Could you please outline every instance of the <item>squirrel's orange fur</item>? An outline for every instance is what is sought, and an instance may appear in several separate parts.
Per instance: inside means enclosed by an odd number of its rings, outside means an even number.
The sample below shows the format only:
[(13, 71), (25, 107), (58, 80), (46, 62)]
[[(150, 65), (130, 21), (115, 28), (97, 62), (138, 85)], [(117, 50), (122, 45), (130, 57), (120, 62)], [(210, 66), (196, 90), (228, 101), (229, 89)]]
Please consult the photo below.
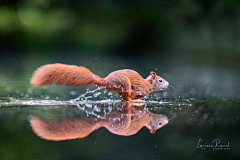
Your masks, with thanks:
[(70, 85), (79, 86), (97, 85), (101, 87), (105, 87), (107, 91), (115, 92), (119, 93), (120, 97), (124, 100), (130, 101), (138, 99), (143, 97), (154, 91), (162, 90), (167, 88), (169, 83), (161, 77), (157, 76), (155, 72), (151, 72), (149, 76), (144, 80), (141, 75), (137, 72), (133, 70), (127, 69), (115, 71), (109, 74), (106, 78), (102, 78), (94, 74), (88, 69), (84, 67), (80, 66), (60, 64), (50, 64), (39, 67), (34, 73), (31, 79), (31, 82), (35, 88), (43, 85), (47, 85), (53, 83)]
[(122, 110), (114, 112), (107, 113), (104, 117), (100, 118), (92, 119), (84, 117), (85, 118), (72, 118), (64, 120), (56, 121), (56, 122), (49, 120), (36, 117), (31, 117), (30, 122), (32, 128), (35, 133), (40, 137), (48, 140), (52, 140), (57, 141), (70, 139), (83, 138), (87, 136), (92, 132), (102, 127), (104, 127), (110, 131), (111, 133), (124, 136), (128, 136), (136, 134), (142, 127), (146, 126), (151, 133), (155, 133), (157, 129), (158, 129), (164, 126), (168, 123), (168, 118), (164, 115), (158, 114), (154, 114), (147, 110), (142, 107), (137, 106), (133, 105), (135, 103), (127, 103), (123, 105)]

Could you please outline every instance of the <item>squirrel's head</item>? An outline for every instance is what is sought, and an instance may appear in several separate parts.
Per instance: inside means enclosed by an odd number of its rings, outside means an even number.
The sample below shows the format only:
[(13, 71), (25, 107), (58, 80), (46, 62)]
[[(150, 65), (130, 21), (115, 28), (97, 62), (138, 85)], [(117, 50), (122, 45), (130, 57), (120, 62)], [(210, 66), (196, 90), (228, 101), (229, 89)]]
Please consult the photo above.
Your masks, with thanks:
[(153, 87), (153, 91), (157, 91), (166, 89), (168, 87), (169, 83), (164, 79), (159, 76), (157, 76), (155, 72), (151, 71), (153, 72), (150, 72), (150, 74), (147, 79), (151, 83)]
[(164, 126), (169, 122), (168, 118), (164, 115), (160, 114), (152, 114), (152, 120), (151, 118), (150, 122), (147, 127), (149, 128), (150, 133), (155, 133), (157, 129), (158, 129)]

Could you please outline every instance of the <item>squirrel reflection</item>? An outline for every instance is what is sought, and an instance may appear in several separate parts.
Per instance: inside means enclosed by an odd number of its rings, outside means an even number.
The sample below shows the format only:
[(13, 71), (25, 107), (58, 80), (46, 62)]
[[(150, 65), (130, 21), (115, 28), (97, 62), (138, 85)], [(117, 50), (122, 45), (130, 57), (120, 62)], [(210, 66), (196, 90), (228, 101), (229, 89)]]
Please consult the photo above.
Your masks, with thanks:
[(107, 113), (103, 118), (90, 119), (86, 117), (82, 118), (73, 118), (64, 120), (60, 120), (55, 122), (50, 120), (40, 118), (33, 116), (30, 121), (33, 131), (40, 137), (44, 139), (57, 141), (70, 139), (83, 138), (87, 136), (92, 132), (102, 127), (104, 127), (110, 131), (110, 132), (118, 135), (127, 136), (133, 135), (137, 133), (145, 125), (150, 131), (150, 133), (155, 133), (156, 130), (162, 127), (168, 123), (168, 118), (164, 115), (158, 114), (154, 114), (147, 110), (142, 107), (134, 105), (134, 103), (125, 103), (120, 111), (113, 112)]

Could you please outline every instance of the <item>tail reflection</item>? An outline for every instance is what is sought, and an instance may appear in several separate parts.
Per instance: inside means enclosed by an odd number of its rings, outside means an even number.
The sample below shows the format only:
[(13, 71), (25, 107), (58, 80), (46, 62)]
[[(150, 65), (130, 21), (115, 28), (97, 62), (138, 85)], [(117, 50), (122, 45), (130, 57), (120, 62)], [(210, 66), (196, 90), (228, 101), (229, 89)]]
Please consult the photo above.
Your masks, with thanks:
[(137, 106), (132, 103), (127, 103), (123, 105), (122, 110), (113, 112), (106, 113), (106, 114), (103, 118), (90, 119), (86, 117), (82, 118), (73, 118), (65, 120), (61, 120), (56, 122), (45, 119), (43, 119), (33, 116), (30, 121), (33, 131), (40, 137), (44, 139), (57, 141), (70, 139), (83, 138), (87, 136), (92, 132), (102, 127), (107, 128), (110, 132), (118, 135), (127, 136), (133, 135), (137, 133), (144, 125), (149, 129), (151, 133), (155, 133), (156, 130), (162, 127), (168, 123), (168, 118), (164, 115), (158, 114), (154, 114), (147, 110), (142, 107)]

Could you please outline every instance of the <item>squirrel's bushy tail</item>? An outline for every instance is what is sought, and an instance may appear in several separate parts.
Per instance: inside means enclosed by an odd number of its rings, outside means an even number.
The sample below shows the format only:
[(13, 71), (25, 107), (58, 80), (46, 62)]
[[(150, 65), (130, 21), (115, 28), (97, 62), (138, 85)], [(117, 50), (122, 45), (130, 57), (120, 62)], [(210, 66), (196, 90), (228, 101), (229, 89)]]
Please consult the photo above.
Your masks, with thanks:
[(34, 73), (31, 79), (31, 83), (34, 87), (38, 87), (43, 85), (47, 85), (53, 83), (71, 85), (77, 86), (81, 85), (82, 86), (95, 85), (102, 86), (103, 82), (103, 78), (100, 77), (94, 74), (88, 69), (84, 67), (80, 66), (70, 65), (61, 64), (57, 63), (58, 64), (50, 64), (39, 67)]
[(51, 121), (46, 119), (42, 119), (34, 116), (31, 116), (30, 123), (33, 130), (39, 137), (49, 140), (59, 141), (62, 140), (74, 139), (79, 138), (83, 138), (89, 135), (90, 133), (99, 128), (103, 126), (101, 122), (100, 123), (94, 120), (91, 120), (87, 118), (75, 119), (71, 119), (56, 121)]

